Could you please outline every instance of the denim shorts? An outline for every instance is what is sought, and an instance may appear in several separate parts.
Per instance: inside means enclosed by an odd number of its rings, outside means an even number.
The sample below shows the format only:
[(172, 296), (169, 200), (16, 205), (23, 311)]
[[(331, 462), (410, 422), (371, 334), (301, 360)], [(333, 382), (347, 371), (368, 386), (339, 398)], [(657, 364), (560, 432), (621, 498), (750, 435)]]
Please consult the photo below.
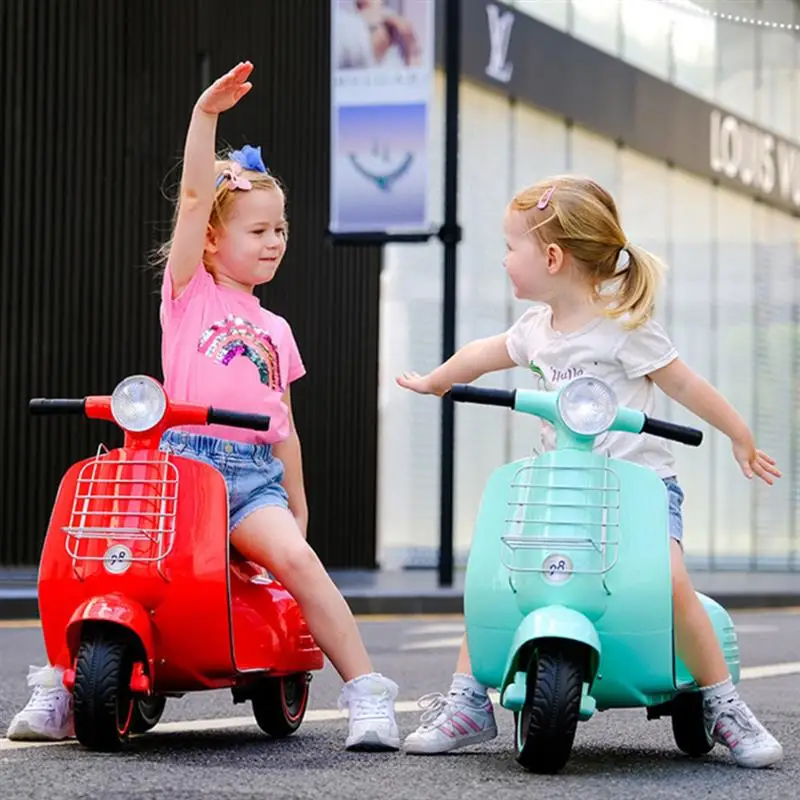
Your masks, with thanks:
[(684, 499), (684, 493), (677, 481), (676, 475), (663, 479), (668, 493), (669, 519), (669, 532), (670, 538), (675, 539), (682, 547), (683, 530), (682, 507)]
[(288, 497), (281, 483), (284, 475), (283, 463), (272, 455), (272, 446), (249, 444), (207, 436), (186, 433), (170, 429), (163, 434), (160, 450), (204, 462), (217, 469), (225, 479), (228, 491), (229, 513), (229, 527), (231, 531), (251, 513), (261, 508), (275, 506), (288, 509)]

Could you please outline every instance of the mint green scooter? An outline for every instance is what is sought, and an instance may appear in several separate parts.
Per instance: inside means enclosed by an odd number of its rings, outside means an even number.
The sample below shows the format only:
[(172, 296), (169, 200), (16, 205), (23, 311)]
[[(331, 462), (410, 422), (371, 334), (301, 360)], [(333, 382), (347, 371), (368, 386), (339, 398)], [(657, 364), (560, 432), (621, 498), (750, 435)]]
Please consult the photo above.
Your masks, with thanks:
[[(486, 686), (499, 690), (501, 705), (515, 713), (515, 757), (524, 768), (537, 773), (557, 773), (567, 764), (579, 721), (611, 708), (646, 707), (649, 720), (670, 715), (677, 748), (691, 756), (701, 756), (713, 748), (705, 732), (700, 691), (675, 651), (668, 526), (668, 500), (664, 483), (652, 470), (593, 452), (594, 439), (608, 430), (653, 435), (698, 447), (703, 432), (650, 418), (640, 411), (619, 407), (611, 386), (585, 375), (554, 392), (486, 389), (458, 384), (449, 392), (453, 401), (503, 406), (542, 418), (556, 427), (556, 450), (498, 467), (490, 476), (480, 506), (465, 578), (464, 609), (467, 640), (474, 677)], [(736, 632), (730, 616), (716, 601), (698, 593), (712, 620), (735, 684), (739, 680), (740, 666)]]

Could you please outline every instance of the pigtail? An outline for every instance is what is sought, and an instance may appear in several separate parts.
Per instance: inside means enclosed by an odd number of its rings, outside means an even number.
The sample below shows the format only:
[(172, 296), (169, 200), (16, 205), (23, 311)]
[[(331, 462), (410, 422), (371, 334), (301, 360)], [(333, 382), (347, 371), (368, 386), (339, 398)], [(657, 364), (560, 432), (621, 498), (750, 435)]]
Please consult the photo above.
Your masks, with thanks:
[(662, 262), (655, 256), (643, 248), (627, 244), (621, 252), (627, 251), (628, 263), (619, 273), (620, 279), (616, 292), (616, 299), (608, 311), (608, 316), (615, 318), (626, 317), (623, 324), (626, 329), (634, 329), (646, 322), (652, 316), (655, 306), (655, 300), (662, 281), (665, 268)]

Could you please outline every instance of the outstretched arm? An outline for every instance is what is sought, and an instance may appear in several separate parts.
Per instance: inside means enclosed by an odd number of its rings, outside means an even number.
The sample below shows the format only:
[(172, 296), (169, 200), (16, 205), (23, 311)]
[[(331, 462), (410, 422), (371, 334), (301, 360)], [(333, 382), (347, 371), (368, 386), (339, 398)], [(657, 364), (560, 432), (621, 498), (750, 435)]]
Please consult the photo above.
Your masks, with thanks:
[(469, 383), (488, 373), (517, 366), (509, 355), (506, 342), (507, 334), (503, 333), (492, 337), (476, 340), (459, 349), (450, 359), (427, 375), (421, 376), (413, 372), (405, 373), (396, 379), (397, 383), (404, 388), (423, 394), (443, 395), (456, 383)]
[(250, 61), (239, 64), (205, 90), (195, 105), (186, 137), (183, 170), (177, 216), (169, 258), (173, 296), (177, 296), (190, 281), (202, 258), (205, 245), (207, 229), (215, 194), (215, 141), (218, 115), (236, 104), (253, 86), (247, 80), (253, 69)]
[(735, 458), (745, 476), (751, 479), (755, 474), (770, 486), (781, 474), (772, 457), (756, 448), (752, 433), (744, 420), (728, 401), (709, 383), (679, 359), (675, 359), (668, 365), (651, 373), (649, 377), (671, 398), (730, 438)]

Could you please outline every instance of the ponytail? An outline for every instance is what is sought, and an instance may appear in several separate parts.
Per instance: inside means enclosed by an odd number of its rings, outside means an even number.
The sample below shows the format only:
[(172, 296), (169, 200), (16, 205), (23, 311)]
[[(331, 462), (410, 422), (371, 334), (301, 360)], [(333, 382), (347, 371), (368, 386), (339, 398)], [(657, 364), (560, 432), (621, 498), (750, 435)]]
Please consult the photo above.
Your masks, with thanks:
[(626, 317), (622, 327), (634, 329), (646, 322), (653, 314), (656, 298), (665, 270), (663, 263), (655, 256), (643, 248), (627, 244), (620, 253), (628, 252), (628, 265), (618, 273), (620, 280), (615, 292), (617, 298), (607, 312), (608, 316), (612, 318)]

